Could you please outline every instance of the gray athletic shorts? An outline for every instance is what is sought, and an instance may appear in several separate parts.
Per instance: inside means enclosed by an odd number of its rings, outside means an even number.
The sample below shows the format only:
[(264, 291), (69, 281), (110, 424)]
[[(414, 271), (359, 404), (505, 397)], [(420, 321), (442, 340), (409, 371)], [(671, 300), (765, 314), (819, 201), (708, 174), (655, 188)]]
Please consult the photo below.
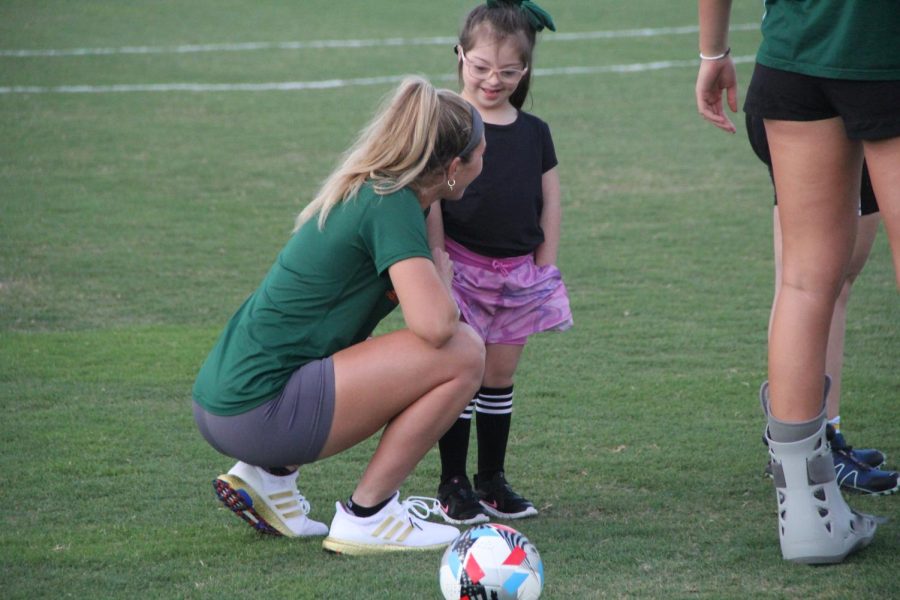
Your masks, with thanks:
[(278, 467), (311, 463), (317, 459), (324, 446), (331, 428), (335, 401), (335, 378), (332, 358), (330, 357), (306, 364), (294, 372), (280, 395), (248, 412), (231, 416), (220, 416), (209, 413), (194, 401), (193, 408), (195, 420), (204, 438), (219, 452), (249, 464), (265, 467)]

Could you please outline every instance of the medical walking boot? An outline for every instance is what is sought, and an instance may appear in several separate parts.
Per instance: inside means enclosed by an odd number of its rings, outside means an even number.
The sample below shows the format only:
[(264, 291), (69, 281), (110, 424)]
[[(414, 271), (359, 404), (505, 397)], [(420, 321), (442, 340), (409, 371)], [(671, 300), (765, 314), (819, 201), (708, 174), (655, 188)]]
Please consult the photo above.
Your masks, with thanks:
[[(818, 427), (813, 434), (794, 441), (775, 441), (771, 433), (773, 429), (784, 430), (784, 425), (769, 414), (768, 384), (764, 383), (760, 391), (761, 402), (768, 419), (766, 439), (772, 464), (778, 510), (779, 536), (783, 559), (808, 564), (827, 564), (840, 562), (849, 554), (868, 545), (874, 537), (877, 524), (874, 517), (854, 511), (844, 501), (837, 482), (833, 457), (826, 436), (824, 407), (819, 417), (809, 422), (809, 428)], [(826, 395), (830, 384), (826, 381)]]

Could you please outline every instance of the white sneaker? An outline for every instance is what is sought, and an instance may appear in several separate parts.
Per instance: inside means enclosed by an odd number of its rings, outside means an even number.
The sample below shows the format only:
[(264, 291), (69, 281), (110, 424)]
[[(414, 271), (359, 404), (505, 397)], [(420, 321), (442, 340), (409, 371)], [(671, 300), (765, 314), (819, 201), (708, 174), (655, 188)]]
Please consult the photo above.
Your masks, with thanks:
[(310, 503), (298, 492), (297, 485), (299, 470), (287, 476), (275, 476), (261, 468), (239, 461), (226, 475), (221, 475), (214, 481), (215, 491), (221, 501), (231, 510), (254, 528), (262, 533), (292, 537), (317, 536), (328, 534), (328, 527), (323, 523), (311, 520), (307, 516), (310, 510)]
[(438, 514), (437, 501), (431, 498), (411, 497), (400, 503), (398, 491), (383, 509), (371, 517), (362, 518), (354, 515), (340, 502), (336, 503), (336, 511), (328, 536), (323, 543), (324, 550), (351, 555), (358, 555), (398, 551), (432, 550), (443, 549), (458, 537), (459, 532), (455, 527), (425, 521), (432, 514)]

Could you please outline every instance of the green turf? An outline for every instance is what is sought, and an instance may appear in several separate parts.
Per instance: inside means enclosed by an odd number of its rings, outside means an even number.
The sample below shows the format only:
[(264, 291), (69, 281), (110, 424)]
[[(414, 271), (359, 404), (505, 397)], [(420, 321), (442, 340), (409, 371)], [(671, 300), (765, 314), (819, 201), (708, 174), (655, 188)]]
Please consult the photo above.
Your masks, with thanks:
[[(0, 503), (0, 580), (3, 598), (437, 598), (438, 553), (356, 559), (325, 554), (317, 542), (262, 538), (217, 505), (210, 481), (231, 464), (202, 441), (192, 422), (189, 399), (193, 377), (224, 322), (265, 273), (301, 209), (391, 84), (289, 92), (0, 93)], [(765, 374), (765, 332), (771, 293), (771, 185), (741, 131), (731, 137), (702, 122), (693, 105), (694, 67), (633, 73), (537, 76), (531, 109), (551, 124), (560, 161), (565, 218), (560, 263), (570, 291), (577, 326), (568, 333), (538, 336), (528, 345), (517, 378), (517, 400), (508, 465), (509, 477), (541, 510), (541, 517), (516, 524), (538, 547), (546, 563), (546, 598), (889, 597), (897, 592), (899, 498), (851, 497), (853, 507), (891, 517), (869, 549), (836, 567), (812, 568), (784, 563), (779, 556), (772, 484), (762, 476), (761, 418), (755, 393)], [(0, 2), (0, 50), (45, 49), (452, 36), (470, 2), (353, 1), (253, 2), (45, 2)], [(0, 87), (181, 83), (258, 83), (423, 74), (452, 87), (453, 57), (449, 45), (0, 58)], [(882, 234), (854, 292), (849, 315), (843, 413), (849, 440), (900, 457), (897, 366), (900, 315), (887, 246)], [(562, 41), (547, 33), (537, 49), (537, 68), (586, 67), (694, 59), (696, 34)], [(562, 33), (684, 26), (696, 22), (693, 2), (543, 0)], [(344, 454), (304, 469), (300, 483), (318, 519), (330, 521), (334, 501), (349, 494), (374, 444), (370, 441)], [(433, 494), (440, 465), (432, 451), (403, 487), (406, 494)], [(758, 32), (734, 32), (730, 42), (737, 56), (754, 53)], [(735, 24), (759, 20), (759, 2), (735, 3)], [(749, 82), (750, 65), (740, 65), (741, 83)], [(382, 329), (402, 325), (394, 314)]]

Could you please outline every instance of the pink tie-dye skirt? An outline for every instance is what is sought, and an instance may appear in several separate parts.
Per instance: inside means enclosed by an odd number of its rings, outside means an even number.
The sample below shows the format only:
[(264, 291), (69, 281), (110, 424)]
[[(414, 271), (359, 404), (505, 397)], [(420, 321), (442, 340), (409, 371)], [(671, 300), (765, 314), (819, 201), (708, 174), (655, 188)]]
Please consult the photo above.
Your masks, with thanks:
[(446, 250), (454, 264), (453, 295), (459, 306), (462, 319), (476, 330), (487, 344), (524, 345), (531, 334), (547, 331), (563, 331), (574, 325), (567, 292), (558, 268), (553, 265), (537, 266), (532, 255), (528, 255), (499, 259), (480, 255), (447, 238)]

